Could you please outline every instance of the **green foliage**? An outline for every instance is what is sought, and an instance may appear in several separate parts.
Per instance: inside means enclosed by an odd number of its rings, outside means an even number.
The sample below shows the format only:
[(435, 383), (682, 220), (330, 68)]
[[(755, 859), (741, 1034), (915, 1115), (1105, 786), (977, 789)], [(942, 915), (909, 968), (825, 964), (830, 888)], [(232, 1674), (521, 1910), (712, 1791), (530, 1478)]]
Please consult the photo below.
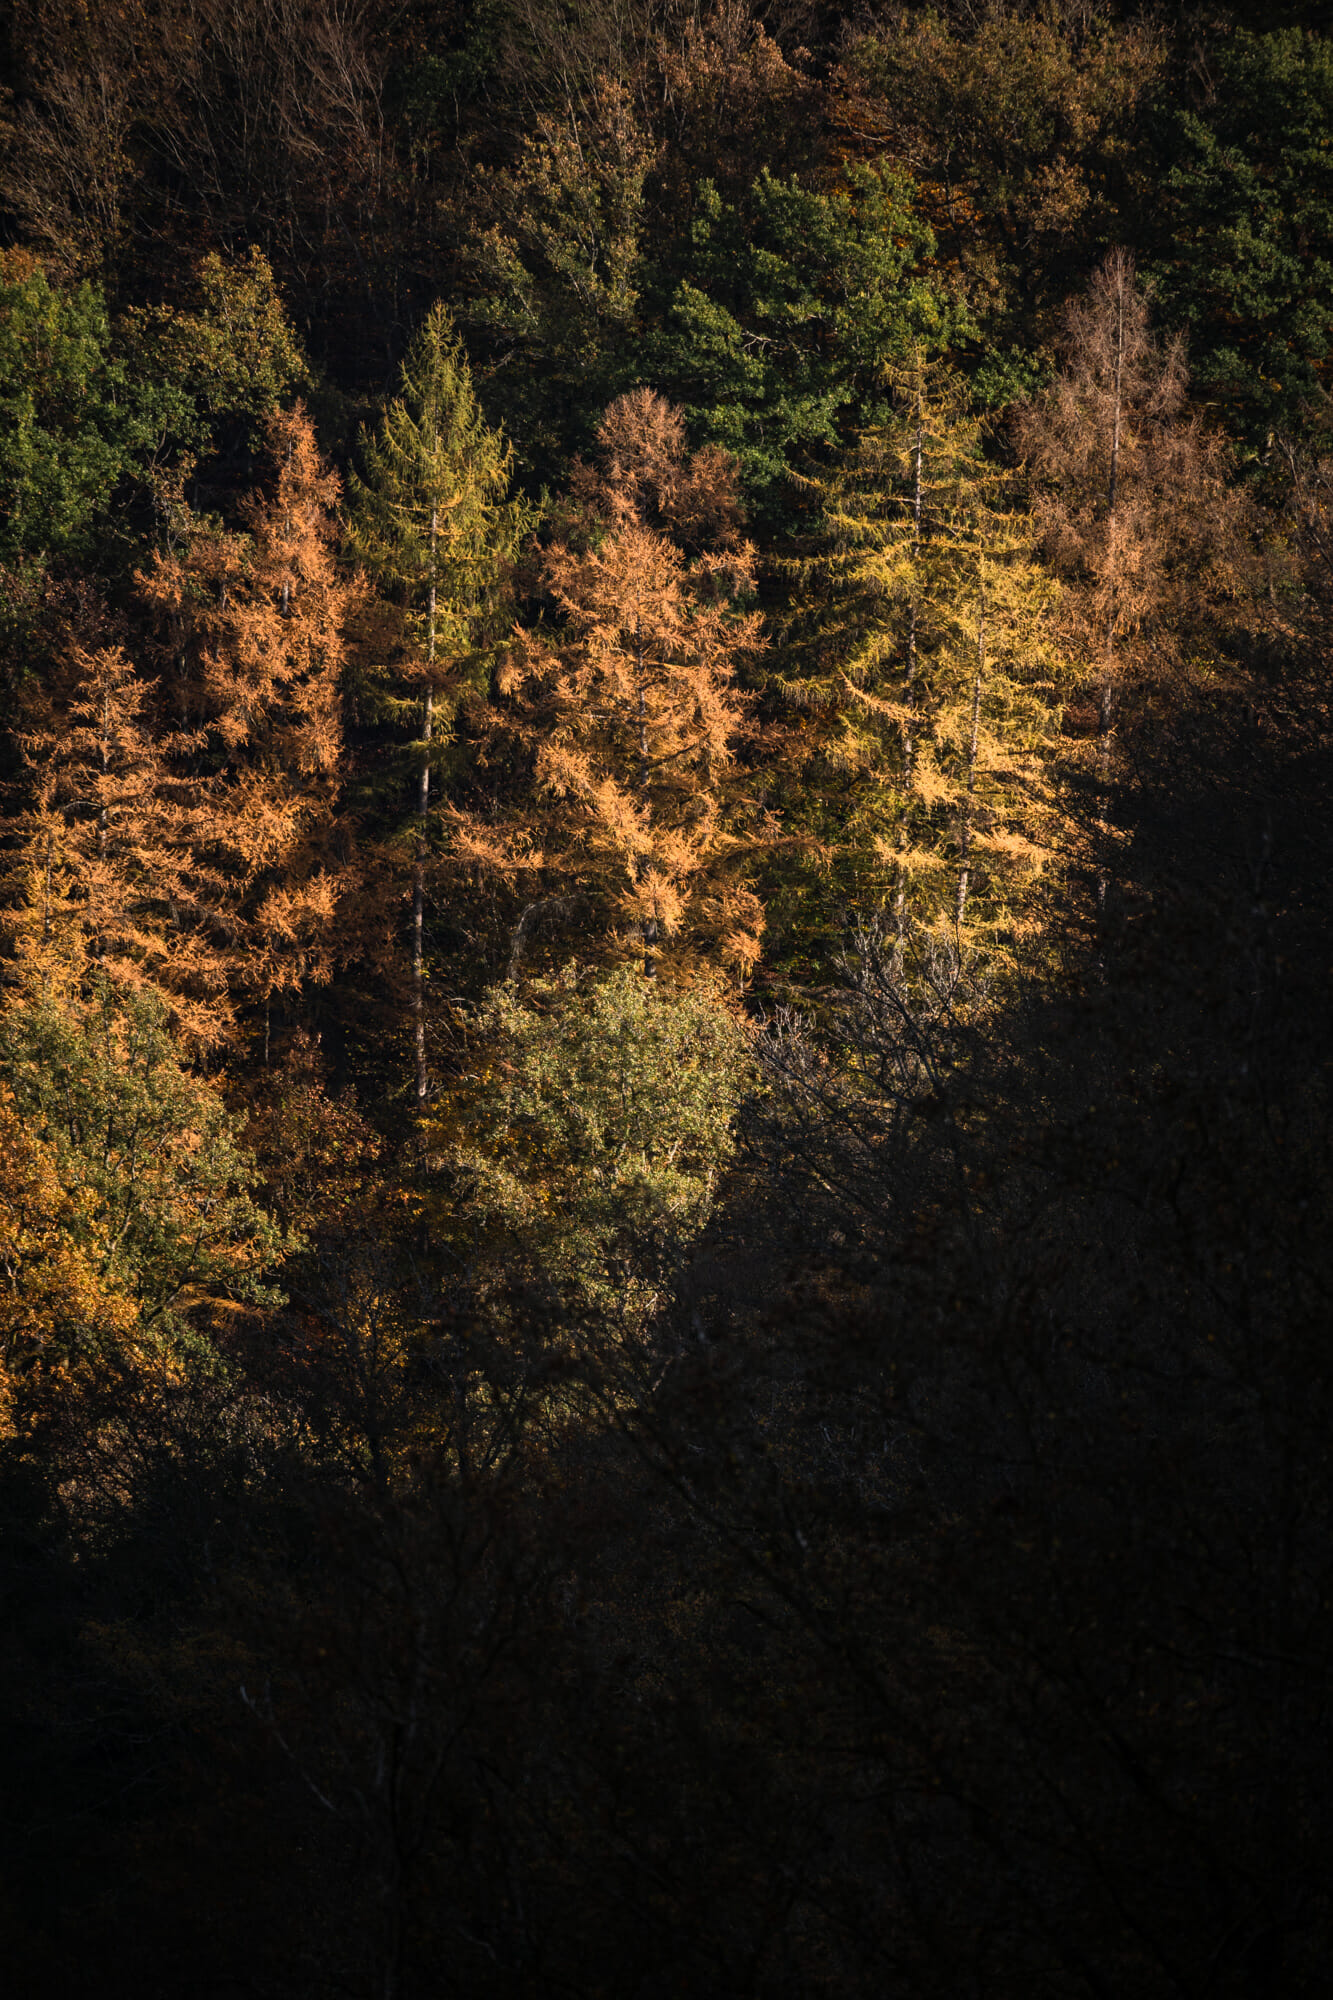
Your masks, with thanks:
[(651, 1308), (669, 1269), (709, 1219), (721, 1172), (733, 1151), (732, 1122), (750, 1070), (747, 1038), (716, 986), (704, 981), (673, 991), (627, 967), (592, 981), (571, 968), (558, 978), (534, 980), (521, 992), (508, 984), (493, 990), (484, 1021), (490, 1062), (463, 1120), (468, 1134), (451, 1152), (464, 1192), (462, 1211), (502, 1258), (518, 1254), (580, 1301), (627, 1315)]
[(964, 327), (962, 318), (930, 264), (935, 238), (917, 212), (911, 183), (889, 168), (858, 168), (850, 175), (848, 192), (823, 193), (763, 171), (745, 203), (726, 203), (711, 183), (703, 182), (688, 244), (679, 252), (679, 269), (662, 301), (662, 324), (645, 346), (642, 372), (687, 409), (693, 436), (722, 446), (737, 455), (744, 489), (761, 524), (778, 525), (790, 514), (789, 470), (804, 454), (837, 443), (852, 409), (861, 425), (875, 423), (885, 408), (883, 373), (919, 346), (937, 352)]
[(54, 286), (41, 267), (12, 255), (0, 262), (0, 562), (15, 563), (26, 557), (85, 560), (124, 539), (125, 529), (109, 521), (113, 501), (128, 481), (150, 482), (170, 458), (211, 449), (220, 423), (240, 419), (251, 433), (304, 374), (303, 360), (265, 260), (254, 250), (235, 266), (211, 254), (199, 270), (199, 310), (137, 309), (113, 324), (100, 288), (86, 281), (69, 290)]
[(186, 1067), (170, 1034), (163, 1002), (147, 993), (122, 998), (106, 989), (84, 1006), (39, 996), (9, 1009), (0, 1021), (0, 1076), (31, 1133), (53, 1148), (62, 1185), (74, 1198), (97, 1256), (100, 1277), (138, 1303), (139, 1325), (169, 1343), (185, 1333), (193, 1311), (223, 1300), (260, 1302), (272, 1297), (261, 1280), (282, 1249), (277, 1230), (249, 1194), (255, 1170), (214, 1087)]
[(257, 428), (308, 379), (307, 364), (279, 294), (269, 262), (253, 245), (244, 257), (229, 263), (216, 253), (207, 255), (198, 269), (196, 308), (178, 312), (162, 307), (127, 312), (118, 332), (140, 375), (182, 398), (194, 421), (182, 411), (177, 419), (196, 448), (206, 446), (212, 428), (222, 419), (238, 418)]
[(1273, 428), (1300, 428), (1303, 404), (1329, 383), (1333, 330), (1333, 44), (1321, 35), (1290, 29), (1269, 35), (1239, 32), (1217, 53), (1217, 80), (1212, 99), (1201, 111), (1177, 111), (1167, 129), (1167, 163), (1154, 216), (1159, 231), (1151, 271), (1161, 292), (1164, 317), (1188, 329), (1193, 383), (1219, 401), (1234, 426), (1258, 447)]
[(603, 79), (594, 93), (588, 117), (579, 125), (547, 117), (525, 142), (514, 166), (479, 184), (476, 199), (493, 219), (467, 253), (478, 295), (466, 308), (468, 324), (489, 350), (485, 395), (518, 440), (526, 464), (545, 482), (557, 480), (571, 451), (586, 449), (598, 414), (626, 380), (627, 355), (639, 326), (640, 257), (646, 177), (655, 157), (622, 87)]
[(514, 454), (500, 432), (487, 425), (474, 391), (470, 370), (447, 308), (437, 302), (418, 331), (401, 368), (401, 395), (390, 403), (377, 430), (361, 434), (362, 473), (349, 475), (353, 549), (383, 586), (403, 602), (428, 664), (440, 654), (452, 662), (473, 648), (479, 618), (502, 590), (505, 570), (530, 519), (526, 509), (506, 500)]
[(14, 562), (26, 555), (91, 555), (93, 531), (142, 435), (124, 365), (113, 356), (108, 315), (100, 290), (86, 282), (69, 292), (54, 287), (39, 266), (10, 276), (19, 260), (11, 258), (0, 284), (0, 561)]

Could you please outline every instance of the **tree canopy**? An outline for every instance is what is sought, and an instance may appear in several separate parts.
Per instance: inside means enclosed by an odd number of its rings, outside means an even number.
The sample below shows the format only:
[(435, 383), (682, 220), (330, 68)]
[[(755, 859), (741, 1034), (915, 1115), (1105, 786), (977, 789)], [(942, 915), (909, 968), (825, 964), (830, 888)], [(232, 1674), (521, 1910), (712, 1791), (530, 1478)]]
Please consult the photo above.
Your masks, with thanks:
[(1166, 10), (1117, 0), (117, 0), (11, 0), (0, 34), (0, 1941), (15, 1992), (112, 2000), (672, 2000), (1277, 2000), (1322, 1990), (1330, 1956), (1329, 923), (1333, 475), (1330, 29), (1307, 0)]

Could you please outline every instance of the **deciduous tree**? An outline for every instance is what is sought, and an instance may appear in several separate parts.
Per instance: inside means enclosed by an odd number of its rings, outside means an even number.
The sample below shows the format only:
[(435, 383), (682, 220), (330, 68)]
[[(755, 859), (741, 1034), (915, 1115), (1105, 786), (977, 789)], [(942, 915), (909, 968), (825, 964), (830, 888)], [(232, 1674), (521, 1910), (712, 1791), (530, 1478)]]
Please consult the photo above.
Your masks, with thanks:
[(463, 1188), (455, 1222), (481, 1235), (488, 1254), (513, 1276), (513, 1257), (566, 1293), (572, 1302), (607, 1313), (622, 1326), (636, 1326), (662, 1297), (664, 1284), (710, 1216), (720, 1173), (734, 1149), (732, 1125), (749, 1067), (747, 1038), (714, 981), (702, 980), (681, 991), (645, 981), (629, 966), (592, 980), (570, 966), (559, 978), (531, 980), (521, 996), (511, 983), (493, 989), (482, 1025), (487, 1058), (484, 1079), (460, 1093), (450, 1112), (466, 1134), (452, 1144), (448, 1159)]
[(831, 893), (845, 907), (824, 913), (824, 930), (889, 912), (900, 946), (908, 928), (944, 923), (959, 937), (967, 917), (995, 943), (1024, 926), (1028, 887), (1052, 849), (1051, 749), (1058, 725), (1061, 668), (1052, 640), (1053, 587), (1034, 559), (1032, 527), (1010, 485), (983, 457), (980, 432), (959, 379), (920, 355), (893, 376), (894, 407), (888, 422), (863, 434), (830, 475), (806, 483), (822, 514), (811, 552), (789, 564), (796, 586), (775, 690), (794, 719), (795, 811), (805, 817), (832, 881), (805, 891), (827, 907)]
[(173, 777), (178, 798), (193, 785), (199, 806), (189, 832), (193, 869), (214, 903), (214, 929), (229, 951), (229, 990), (235, 1003), (253, 1002), (267, 1012), (274, 997), (328, 980), (334, 961), (338, 888), (348, 864), (351, 837), (336, 815), (342, 781), (342, 639), (352, 589), (337, 571), (332, 547), (340, 480), (321, 464), (310, 420), (299, 407), (270, 417), (268, 439), (272, 485), (245, 503), (241, 533), (221, 531), (178, 501), (174, 509), (172, 544), (139, 579), (156, 624), (164, 703), (174, 728)]
[[(1207, 628), (1210, 614), (1236, 592), (1245, 506), (1227, 487), (1228, 451), (1187, 406), (1184, 348), (1178, 339), (1162, 343), (1150, 331), (1149, 307), (1130, 254), (1118, 249), (1100, 265), (1084, 297), (1071, 303), (1066, 314), (1064, 368), (1047, 394), (1020, 410), (1016, 433), (1031, 477), (1033, 510), (1047, 554), (1064, 580), (1070, 639), (1081, 655), (1096, 704), (1096, 777), (1104, 800), (1110, 780), (1116, 712), (1127, 684), (1150, 650), (1158, 666)], [(1109, 861), (1104, 806), (1100, 827), (1099, 902), (1105, 898)]]
[[(460, 864), (498, 873), (522, 890), (528, 903), (514, 934), (510, 970), (516, 972), (530, 924), (541, 909), (586, 910), (602, 948), (637, 950), (650, 977), (667, 943), (676, 956), (708, 953), (743, 968), (756, 958), (762, 909), (743, 877), (748, 844), (733, 815), (736, 749), (745, 726), (746, 704), (735, 684), (737, 662), (760, 646), (759, 618), (743, 604), (753, 585), (752, 550), (735, 538), (734, 471), (723, 453), (687, 454), (682, 414), (650, 391), (637, 391), (610, 406), (599, 430), (599, 466), (578, 481), (582, 520), (576, 514), (545, 550), (542, 575), (555, 615), (516, 634), (501, 677), (494, 733), (530, 774), (530, 791), (499, 812), (451, 814), (453, 854)], [(691, 558), (672, 537), (672, 529), (694, 541), (723, 542)]]

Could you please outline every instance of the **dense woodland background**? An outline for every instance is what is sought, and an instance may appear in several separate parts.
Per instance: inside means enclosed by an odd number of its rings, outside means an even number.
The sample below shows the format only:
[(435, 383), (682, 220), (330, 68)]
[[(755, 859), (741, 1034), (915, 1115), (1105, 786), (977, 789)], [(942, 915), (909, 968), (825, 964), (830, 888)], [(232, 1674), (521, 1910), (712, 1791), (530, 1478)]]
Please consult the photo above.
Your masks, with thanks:
[(0, 1952), (14, 1993), (218, 1999), (742, 1996), (1291, 1996), (1325, 1984), (1330, 1948), (1330, 877), (1333, 872), (1333, 52), (1322, 6), (967, 0), (840, 7), (790, 0), (10, 0), (0, 10), (0, 1787)]

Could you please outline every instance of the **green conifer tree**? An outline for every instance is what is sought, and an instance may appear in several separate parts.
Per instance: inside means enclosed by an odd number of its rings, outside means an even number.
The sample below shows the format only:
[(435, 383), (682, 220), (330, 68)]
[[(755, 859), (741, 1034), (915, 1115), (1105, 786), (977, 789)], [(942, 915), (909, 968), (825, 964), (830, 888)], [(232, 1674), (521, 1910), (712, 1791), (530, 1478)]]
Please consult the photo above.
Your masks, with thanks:
[(417, 655), (409, 693), (386, 692), (383, 706), (395, 718), (420, 714), (420, 734), (410, 747), (415, 795), (412, 909), (412, 999), (416, 1099), (421, 1103), (427, 1092), (424, 994), (425, 972), (424, 922), (432, 762), (448, 739), (452, 721), (439, 706), (447, 688), (460, 689), (478, 658), (488, 625), (503, 600), (508, 567), (531, 516), (521, 503), (507, 501), (513, 453), (501, 434), (487, 426), (475, 396), (467, 361), (445, 305), (434, 305), (402, 363), (401, 394), (388, 407), (376, 432), (362, 435), (362, 473), (349, 479), (354, 546), (373, 575), (402, 602), (415, 635)]

